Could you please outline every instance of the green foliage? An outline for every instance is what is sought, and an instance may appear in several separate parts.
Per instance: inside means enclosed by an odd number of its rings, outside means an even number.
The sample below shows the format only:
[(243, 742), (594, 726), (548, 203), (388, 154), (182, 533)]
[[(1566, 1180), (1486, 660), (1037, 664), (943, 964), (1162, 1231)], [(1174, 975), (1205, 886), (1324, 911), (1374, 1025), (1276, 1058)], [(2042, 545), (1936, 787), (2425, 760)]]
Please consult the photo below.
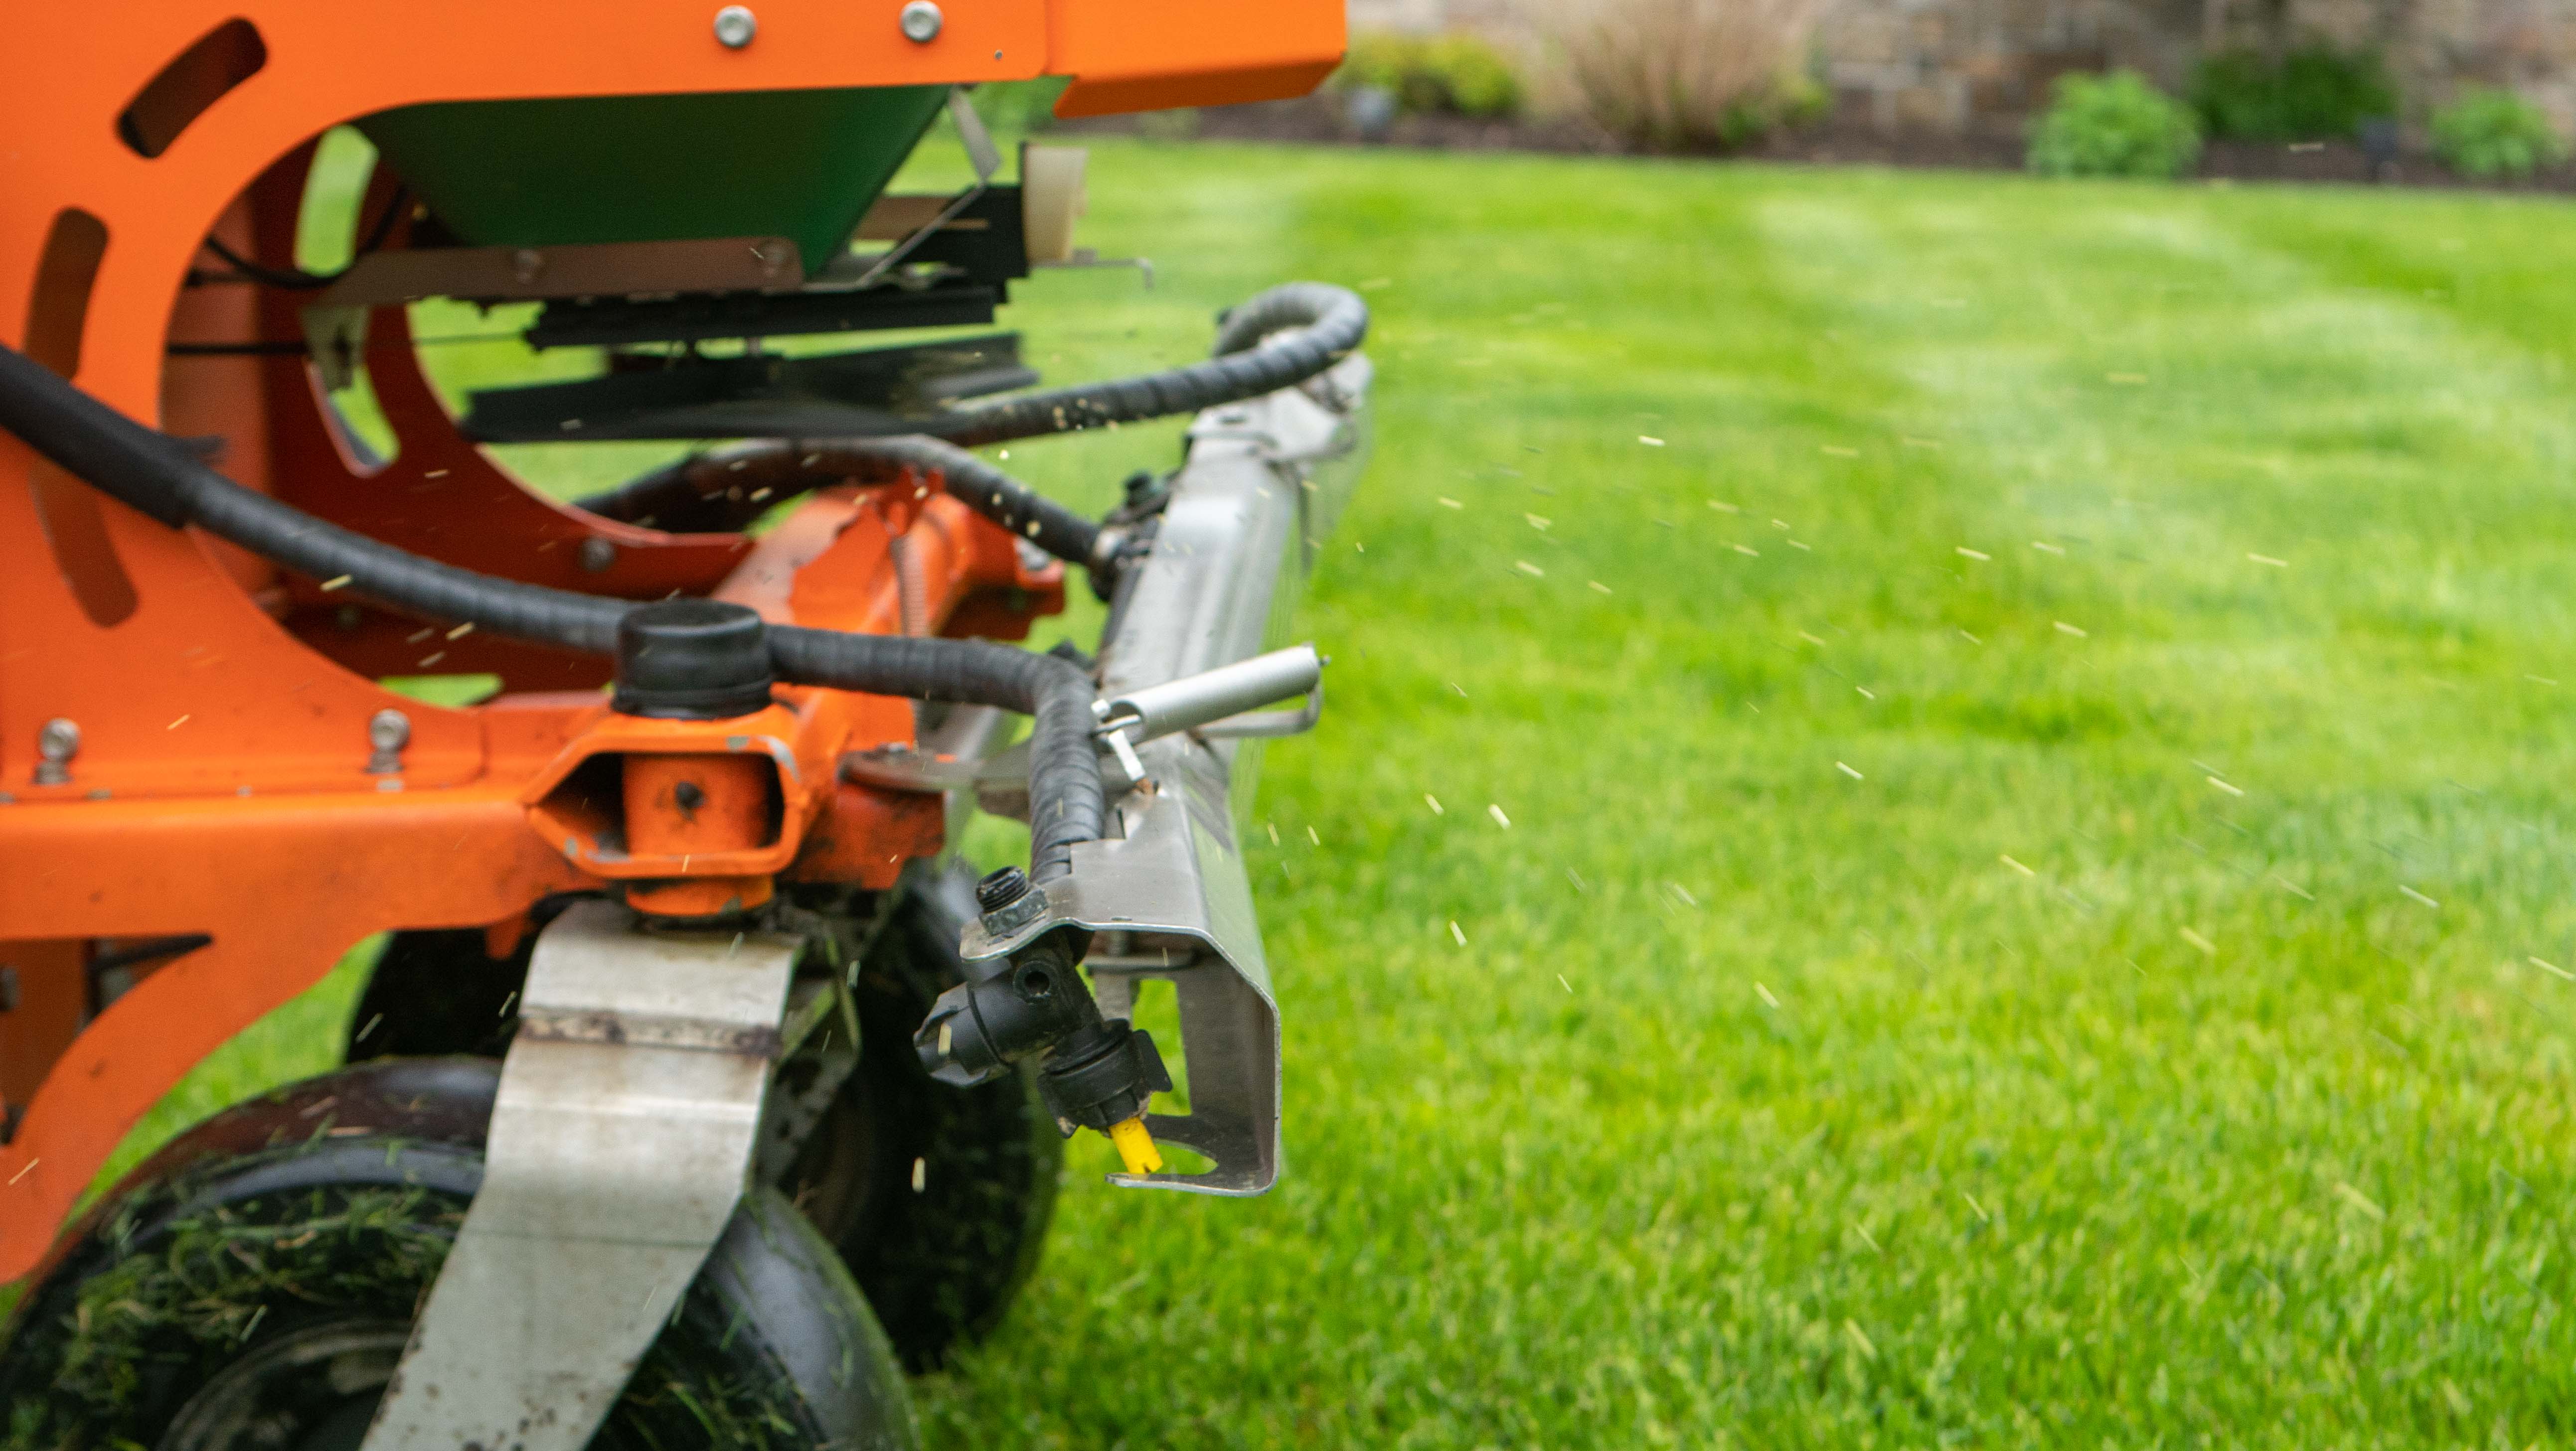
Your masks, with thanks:
[(1716, 138), (1721, 148), (1730, 150), (1752, 145), (1775, 130), (1792, 129), (1822, 120), (1830, 110), (1831, 94), (1814, 78), (1802, 72), (1789, 72), (1778, 77), (1770, 88), (1758, 96), (1728, 105), (1722, 113)]
[(1524, 101), (1522, 81), (1512, 61), (1488, 41), (1465, 31), (1426, 37), (1387, 31), (1363, 31), (1351, 37), (1347, 58), (1333, 80), (1336, 87), (1375, 86), (1394, 94), (1405, 111), (1421, 114), (1446, 114), (1477, 118), (1500, 118), (1518, 115)]
[(1523, 104), (1522, 84), (1517, 70), (1497, 48), (1472, 34), (1461, 32), (1442, 36), (1430, 45), (1427, 58), (1429, 71), (1442, 79), (1450, 108), (1462, 116), (1484, 118), (1516, 115)]
[(2256, 52), (2239, 50), (2207, 58), (2196, 67), (2189, 91), (2210, 136), (2228, 139), (2279, 141), (2352, 138), (2363, 120), (2396, 115), (2399, 100), (2383, 61), (2374, 53), (2315, 46), (2292, 52), (2275, 64)]
[(2473, 86), (2433, 116), (2431, 128), (2436, 153), (2455, 170), (2475, 178), (2519, 177), (2567, 159), (2570, 150), (2539, 106), (2508, 90)]
[(2175, 178), (2192, 170), (2202, 146), (2198, 122), (2190, 108), (2159, 90), (2134, 71), (2120, 70), (2101, 76), (2070, 74), (2057, 80), (2051, 105), (2034, 128), (2028, 152), (2028, 167), (2040, 175)]
[(998, 133), (1024, 134), (1046, 130), (1056, 124), (1052, 109), (1069, 82), (1065, 77), (1042, 77), (1023, 81), (988, 82), (977, 86), (971, 96), (975, 106), (988, 128)]

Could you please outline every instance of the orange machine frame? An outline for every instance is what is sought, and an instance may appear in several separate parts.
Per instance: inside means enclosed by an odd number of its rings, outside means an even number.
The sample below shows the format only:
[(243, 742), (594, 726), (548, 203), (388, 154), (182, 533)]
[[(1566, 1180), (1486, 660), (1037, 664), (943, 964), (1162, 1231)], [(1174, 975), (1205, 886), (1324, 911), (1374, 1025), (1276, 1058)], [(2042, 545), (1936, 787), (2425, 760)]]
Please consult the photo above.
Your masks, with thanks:
[[(903, 701), (798, 688), (757, 716), (709, 725), (615, 717), (598, 694), (605, 665), (484, 637), (434, 635), (93, 494), (0, 433), (0, 962), (16, 970), (16, 1005), (0, 1013), (0, 1099), (24, 1113), (0, 1160), (0, 1284), (31, 1272), (119, 1139), (206, 1053), (319, 978), (351, 946), (381, 930), (484, 925), (505, 943), (544, 894), (628, 882), (666, 911), (757, 898), (778, 875), (885, 886), (907, 858), (940, 849), (940, 799), (842, 782), (841, 754), (912, 737)], [(765, 537), (672, 534), (604, 520), (532, 495), (459, 436), (419, 373), (397, 309), (378, 312), (368, 354), (371, 382), (402, 449), (382, 468), (363, 466), (338, 435), (301, 357), (168, 357), (171, 342), (298, 338), (290, 304), (240, 287), (182, 287), (210, 232), (275, 263), (289, 260), (311, 142), (329, 127), (393, 106), (451, 100), (968, 82), (1068, 75), (1063, 115), (1274, 98), (1309, 90), (1340, 58), (1343, 0), (1221, 6), (1198, 0), (986, 0), (954, 5), (937, 40), (917, 45), (899, 33), (900, 0), (757, 0), (758, 40), (733, 50), (713, 38), (714, 0), (160, 0), (145, 6), (22, 8), (0, 67), (0, 335), (132, 417), (214, 443), (225, 473), (363, 532), (493, 574), (633, 598), (712, 593), (803, 624), (899, 633), (902, 587), (929, 598), (931, 630), (1016, 638), (1061, 600), (1061, 568), (1031, 569), (1010, 537), (922, 482), (820, 493)], [(605, 853), (563, 785), (595, 757), (757, 757), (750, 776), (775, 783), (774, 828), (697, 852), (680, 826)], [(257, 68), (145, 154), (118, 127), (149, 82), (218, 26), (256, 27)], [(196, 933), (211, 940), (150, 973), (84, 1026), (87, 964), (102, 944)], [(437, 709), (379, 688), (374, 676), (428, 671), (495, 672), (507, 693), (472, 710)], [(389, 707), (410, 717), (400, 775), (369, 774), (369, 719)], [(68, 782), (38, 783), (38, 733), (59, 716), (83, 732)], [(62, 267), (65, 218), (89, 244), (77, 276)], [(582, 544), (616, 546), (607, 569), (582, 570)]]

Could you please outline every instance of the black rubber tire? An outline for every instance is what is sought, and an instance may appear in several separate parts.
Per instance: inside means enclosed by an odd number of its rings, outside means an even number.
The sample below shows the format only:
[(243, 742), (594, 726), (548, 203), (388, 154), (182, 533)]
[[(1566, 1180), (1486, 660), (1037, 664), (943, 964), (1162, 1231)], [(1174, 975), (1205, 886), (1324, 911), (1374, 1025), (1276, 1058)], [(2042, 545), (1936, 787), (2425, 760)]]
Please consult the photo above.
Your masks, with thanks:
[(937, 1369), (957, 1346), (980, 1338), (996, 1326), (1037, 1265), (1052, 1212), (1062, 1157), (1062, 1136), (1027, 1072), (965, 1091), (934, 1082), (921, 1068), (910, 1038), (940, 992), (964, 977), (956, 946), (972, 902), (972, 874), (962, 869), (909, 896), (862, 964), (857, 997), (863, 1042), (860, 1064), (780, 1186), (839, 1249), (909, 1370)]
[[(255, 1394), (268, 1413), (255, 1444), (319, 1451), (356, 1444), (399, 1342), (481, 1179), (481, 1146), (498, 1071), (487, 1059), (392, 1060), (339, 1071), (227, 1111), (174, 1142), (104, 1200), (41, 1273), (0, 1344), (0, 1436), (13, 1451), (176, 1445), (199, 1451), (251, 1446), (252, 1437), (206, 1439), (207, 1399)], [(907, 1451), (916, 1445), (908, 1400), (887, 1341), (832, 1250), (778, 1194), (751, 1194), (593, 1445), (618, 1451), (753, 1448)]]
[[(920, 1069), (909, 1039), (939, 994), (965, 975), (956, 944), (973, 909), (973, 872), (962, 864), (913, 888), (862, 963), (856, 994), (863, 1043), (860, 1065), (779, 1185), (838, 1249), (908, 1370), (938, 1369), (956, 1347), (991, 1332), (1034, 1270), (1051, 1220), (1063, 1142), (1028, 1072), (968, 1091), (937, 1084)], [(478, 930), (403, 932), (392, 937), (351, 1018), (350, 1061), (381, 1055), (503, 1054), (517, 1019), (507, 1011), (524, 982), (535, 925), (510, 960), (489, 958)], [(923, 1188), (912, 1188), (917, 1161)]]

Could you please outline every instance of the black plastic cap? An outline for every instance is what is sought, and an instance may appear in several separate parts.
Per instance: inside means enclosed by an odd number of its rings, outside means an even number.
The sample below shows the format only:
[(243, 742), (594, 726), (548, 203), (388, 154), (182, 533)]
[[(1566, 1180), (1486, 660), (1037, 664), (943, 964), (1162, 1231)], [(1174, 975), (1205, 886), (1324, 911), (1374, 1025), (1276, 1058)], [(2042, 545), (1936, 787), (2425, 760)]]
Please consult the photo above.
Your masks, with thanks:
[(751, 714), (769, 705), (773, 679), (763, 620), (748, 606), (701, 599), (674, 599), (642, 606), (626, 613), (619, 622), (613, 709), (623, 714), (670, 719), (722, 719)]

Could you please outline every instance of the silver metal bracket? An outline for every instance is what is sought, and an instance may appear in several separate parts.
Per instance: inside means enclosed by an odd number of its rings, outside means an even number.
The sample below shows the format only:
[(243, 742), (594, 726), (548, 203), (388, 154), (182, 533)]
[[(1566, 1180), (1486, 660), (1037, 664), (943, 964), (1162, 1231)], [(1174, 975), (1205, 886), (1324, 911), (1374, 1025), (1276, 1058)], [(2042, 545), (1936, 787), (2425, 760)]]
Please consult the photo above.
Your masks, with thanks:
[[(1217, 668), (1104, 697), (1094, 703), (1104, 785), (1113, 796), (1127, 792), (1149, 778), (1136, 746), (1184, 730), (1209, 740), (1284, 737), (1313, 729), (1323, 709), (1322, 658), (1308, 643), (1247, 658)], [(989, 753), (990, 730), (975, 745), (948, 750), (927, 736), (919, 745), (894, 743), (844, 755), (839, 767), (844, 778), (860, 783), (917, 792), (976, 792), (984, 810), (1025, 821), (1028, 753), (1025, 743)], [(1254, 709), (1303, 695), (1306, 705), (1290, 710)]]
[(1001, 958), (1054, 928), (1068, 924), (1157, 942), (1153, 955), (1096, 955), (1086, 963), (1104, 1017), (1130, 1017), (1135, 982), (1152, 977), (1171, 980), (1178, 995), (1190, 1113), (1147, 1115), (1154, 1137), (1193, 1149), (1213, 1162), (1204, 1172), (1108, 1176), (1113, 1184), (1233, 1196), (1257, 1195), (1270, 1189), (1278, 1174), (1279, 1025), (1249, 888), (1229, 832), (1209, 830), (1204, 809), (1223, 800), (1223, 773), (1205, 746), (1177, 735), (1145, 745), (1158, 789), (1167, 778), (1184, 780), (1178, 789), (1139, 790), (1121, 805), (1124, 838), (1074, 845), (1071, 873), (1028, 895), (1044, 909), (998, 937), (980, 920), (968, 924), (961, 947), (969, 962)]
[(1307, 703), (1298, 709), (1249, 711), (1222, 718), (1197, 728), (1194, 733), (1204, 739), (1235, 739), (1280, 738), (1307, 733), (1320, 723), (1324, 705), (1324, 692), (1320, 678), (1307, 694)]
[(1032, 260), (1032, 268), (1065, 270), (1133, 269), (1139, 272), (1143, 290), (1153, 290), (1156, 279), (1155, 264), (1146, 257), (1103, 258), (1091, 247), (1076, 247), (1065, 257), (1058, 260)]
[[(1204, 1172), (1109, 1176), (1112, 1184), (1234, 1196), (1264, 1193), (1280, 1173), (1280, 1025), (1240, 842), (1260, 736), (1311, 723), (1320, 712), (1320, 657), (1309, 647), (1277, 649), (1316, 548), (1351, 487), (1365, 450), (1366, 358), (1353, 355), (1311, 386), (1200, 414), (1159, 526), (1099, 652), (1103, 728), (1127, 746), (1132, 765), (1109, 746), (1102, 770), (1114, 804), (1109, 838), (1073, 846), (1070, 874), (1044, 884), (1042, 912), (995, 930), (970, 921), (961, 944), (968, 961), (995, 960), (1062, 924), (1097, 933), (1087, 967), (1104, 1016), (1130, 1017), (1137, 983), (1166, 978), (1177, 992), (1190, 1112), (1147, 1115), (1151, 1132), (1213, 1161)], [(1007, 788), (1004, 756), (981, 766), (977, 784), (988, 810), (1001, 803)], [(1250, 709), (1305, 693), (1303, 712)]]
[(772, 1064), (780, 1049), (800, 939), (766, 934), (647, 932), (623, 905), (593, 900), (570, 907), (538, 936), (522, 998), (520, 1028), (506, 1057), (490, 1126), (483, 1182), (414, 1329), (407, 1350), (364, 1443), (364, 1451), (455, 1451), (467, 1445), (522, 1451), (578, 1451), (587, 1445), (734, 1215), (753, 1156)]
[(853, 285), (862, 290), (907, 258), (937, 230), (951, 222), (988, 190), (1001, 164), (997, 148), (963, 87), (951, 87), (946, 100), (947, 109), (967, 152), (977, 180), (956, 194), (933, 219), (871, 262)]
[[(1123, 737), (1131, 745), (1176, 732), (1193, 731), (1209, 737), (1286, 736), (1310, 728), (1320, 716), (1321, 673), (1324, 661), (1311, 644), (1300, 644), (1148, 686), (1110, 693), (1094, 704), (1102, 738)], [(1258, 709), (1300, 696), (1308, 696), (1309, 704), (1304, 712), (1277, 712)]]

